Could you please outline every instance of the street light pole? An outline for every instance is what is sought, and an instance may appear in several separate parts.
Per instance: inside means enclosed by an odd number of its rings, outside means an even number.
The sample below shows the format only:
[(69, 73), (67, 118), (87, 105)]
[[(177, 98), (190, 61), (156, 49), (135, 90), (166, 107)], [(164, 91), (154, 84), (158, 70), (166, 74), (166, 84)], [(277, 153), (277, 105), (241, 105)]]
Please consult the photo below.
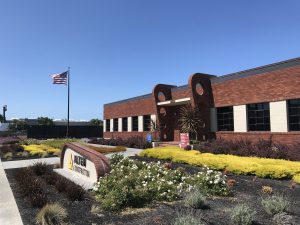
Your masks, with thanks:
[(7, 105), (4, 105), (3, 108), (3, 122), (5, 123), (6, 122), (6, 118), (5, 113), (7, 110)]

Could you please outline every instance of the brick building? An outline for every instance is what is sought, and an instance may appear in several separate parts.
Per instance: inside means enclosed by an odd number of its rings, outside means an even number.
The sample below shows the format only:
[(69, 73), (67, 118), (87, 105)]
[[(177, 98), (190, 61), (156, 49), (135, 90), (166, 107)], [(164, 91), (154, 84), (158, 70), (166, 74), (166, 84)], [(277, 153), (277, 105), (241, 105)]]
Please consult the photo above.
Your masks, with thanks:
[(243, 138), (252, 140), (265, 139), (270, 139), (275, 142), (290, 143), (300, 140), (300, 58), (293, 59), (222, 76), (217, 76), (199, 73), (194, 74), (190, 76), (187, 85), (181, 86), (158, 84), (153, 88), (152, 93), (111, 103), (104, 104), (104, 138), (118, 137), (125, 138), (138, 135), (146, 136), (149, 131), (150, 120), (156, 121), (160, 128), (160, 139), (166, 141), (179, 141), (178, 112), (183, 105), (190, 104), (194, 106), (198, 106), (206, 127), (198, 131), (198, 136), (205, 139), (219, 137), (230, 140)]

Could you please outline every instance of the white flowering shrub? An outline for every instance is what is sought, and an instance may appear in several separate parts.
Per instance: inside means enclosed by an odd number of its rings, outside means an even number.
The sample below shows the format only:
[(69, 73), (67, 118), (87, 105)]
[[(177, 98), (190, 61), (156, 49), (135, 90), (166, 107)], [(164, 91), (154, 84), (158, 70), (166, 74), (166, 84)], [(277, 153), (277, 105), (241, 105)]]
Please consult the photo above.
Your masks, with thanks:
[(223, 175), (221, 172), (212, 170), (210, 169), (206, 166), (204, 166), (204, 170), (201, 172), (199, 172), (193, 176), (191, 176), (187, 179), (189, 179), (189, 183), (193, 184), (194, 187), (198, 189), (203, 193), (209, 195), (228, 195), (229, 193), (228, 186), (227, 188), (226, 181), (226, 175)]
[[(134, 160), (115, 154), (111, 160), (111, 165), (112, 169), (110, 173), (100, 179), (93, 189), (96, 197), (101, 203), (102, 208), (107, 211), (118, 211), (126, 207), (141, 207), (153, 201), (173, 201), (181, 198), (182, 194), (187, 192), (195, 188), (202, 189), (208, 194), (217, 194), (222, 195), (227, 193), (227, 189), (225, 183), (225, 177), (218, 173), (207, 169), (207, 172), (202, 172), (195, 175), (189, 175), (181, 168), (173, 170), (167, 168), (159, 162), (155, 163), (147, 163)], [(212, 188), (212, 192), (208, 188)]]

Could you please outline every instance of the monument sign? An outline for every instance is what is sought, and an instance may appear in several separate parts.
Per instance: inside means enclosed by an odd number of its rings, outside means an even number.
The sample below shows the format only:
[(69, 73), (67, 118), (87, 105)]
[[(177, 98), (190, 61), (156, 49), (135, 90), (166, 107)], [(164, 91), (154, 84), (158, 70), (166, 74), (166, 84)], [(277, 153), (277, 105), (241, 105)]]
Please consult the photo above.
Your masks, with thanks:
[(78, 143), (67, 143), (63, 148), (61, 156), (61, 168), (73, 173), (84, 179), (87, 179), (92, 182), (97, 182), (100, 176), (103, 176), (110, 171), (109, 160), (102, 154), (85, 146)]

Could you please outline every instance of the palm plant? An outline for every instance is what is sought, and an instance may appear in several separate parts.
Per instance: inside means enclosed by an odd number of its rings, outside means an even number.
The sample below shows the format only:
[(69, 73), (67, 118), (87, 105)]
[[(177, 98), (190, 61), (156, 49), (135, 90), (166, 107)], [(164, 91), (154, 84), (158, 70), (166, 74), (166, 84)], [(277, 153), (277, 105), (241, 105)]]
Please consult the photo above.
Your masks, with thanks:
[(197, 106), (193, 107), (189, 104), (180, 108), (179, 113), (179, 127), (181, 132), (187, 133), (191, 133), (195, 135), (197, 141), (198, 139), (197, 132), (199, 128), (200, 128), (205, 126), (204, 122), (201, 118), (201, 114), (199, 109)]

